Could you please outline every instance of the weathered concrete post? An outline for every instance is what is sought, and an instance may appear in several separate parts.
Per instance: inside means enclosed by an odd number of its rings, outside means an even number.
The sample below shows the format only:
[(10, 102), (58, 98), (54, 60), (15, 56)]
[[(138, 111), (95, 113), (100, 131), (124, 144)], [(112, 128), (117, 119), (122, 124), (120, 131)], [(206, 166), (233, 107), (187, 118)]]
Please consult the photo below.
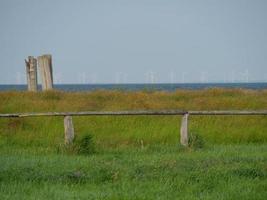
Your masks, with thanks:
[(36, 59), (32, 56), (28, 56), (28, 60), (25, 59), (26, 68), (26, 72), (27, 80), (28, 91), (31, 91), (36, 92), (37, 90), (37, 59)]
[(72, 117), (70, 116), (65, 116), (64, 118), (64, 122), (65, 138), (65, 145), (69, 145), (73, 143), (74, 135), (74, 128), (72, 120)]
[(187, 113), (185, 113), (182, 118), (181, 126), (180, 131), (180, 143), (184, 146), (188, 146), (188, 120), (189, 114)]
[(42, 89), (45, 90), (49, 90), (53, 89), (53, 78), (52, 61), (52, 56), (50, 55), (43, 55), (38, 57), (38, 64), (39, 66), (42, 79)]

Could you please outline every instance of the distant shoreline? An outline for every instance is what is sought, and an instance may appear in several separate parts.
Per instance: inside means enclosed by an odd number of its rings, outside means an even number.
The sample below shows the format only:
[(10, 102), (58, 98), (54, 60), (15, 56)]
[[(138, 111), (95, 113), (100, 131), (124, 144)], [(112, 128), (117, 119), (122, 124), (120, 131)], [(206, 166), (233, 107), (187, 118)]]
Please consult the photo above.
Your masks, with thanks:
[[(148, 90), (159, 91), (174, 91), (178, 89), (188, 89), (195, 90), (211, 88), (228, 88), (253, 89), (258, 90), (263, 89), (267, 89), (267, 82), (258, 82), (253, 83), (162, 83), (156, 84), (142, 83), (134, 84), (136, 83), (124, 84), (55, 84), (54, 86), (56, 90), (71, 91), (83, 91), (106, 90), (115, 90), (136, 91)], [(27, 85), (21, 84), (22, 85), (14, 84), (0, 84), (0, 91), (10, 91), (8, 90), (22, 91), (27, 90)], [(38, 88), (41, 89), (41, 85), (38, 85)]]

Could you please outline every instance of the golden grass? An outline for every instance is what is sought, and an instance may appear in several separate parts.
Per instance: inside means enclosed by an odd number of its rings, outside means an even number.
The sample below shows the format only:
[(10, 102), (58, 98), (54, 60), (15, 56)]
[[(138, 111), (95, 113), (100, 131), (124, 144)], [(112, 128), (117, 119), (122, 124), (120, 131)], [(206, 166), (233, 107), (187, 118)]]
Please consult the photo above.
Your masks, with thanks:
[(97, 110), (137, 110), (142, 109), (146, 110), (155, 109), (172, 109), (195, 110), (221, 110), (238, 109), (242, 110), (247, 109), (252, 110), (263, 109), (267, 109), (267, 90), (256, 90), (230, 89), (212, 88), (214, 89), (196, 90), (178, 90), (174, 92), (153, 91), (138, 91), (134, 92), (113, 90), (109, 91), (100, 90), (91, 92), (72, 92), (52, 91), (40, 93), (22, 92), (0, 92), (0, 101), (1, 99), (0, 110), (1, 113), (14, 112), (27, 112), (50, 111), (74, 111)]

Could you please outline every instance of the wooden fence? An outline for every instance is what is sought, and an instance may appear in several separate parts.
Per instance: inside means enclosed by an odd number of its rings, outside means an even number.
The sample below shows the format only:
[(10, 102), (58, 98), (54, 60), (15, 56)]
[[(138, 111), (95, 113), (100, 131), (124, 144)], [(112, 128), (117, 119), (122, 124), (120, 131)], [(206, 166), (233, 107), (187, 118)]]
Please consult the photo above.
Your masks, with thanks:
[(242, 111), (238, 110), (234, 111), (233, 110), (221, 111), (193, 111), (171, 110), (147, 111), (140, 110), (142, 111), (96, 111), (74, 112), (57, 112), (35, 113), (18, 113), (0, 114), (0, 118), (9, 118), (16, 117), (14, 118), (29, 117), (54, 116), (63, 116), (64, 118), (65, 142), (66, 146), (72, 143), (75, 135), (74, 130), (73, 122), (72, 120), (72, 116), (108, 116), (106, 115), (113, 116), (137, 115), (182, 115), (181, 125), (180, 132), (180, 143), (184, 146), (188, 146), (188, 141), (189, 137), (188, 136), (189, 116), (192, 115), (267, 115), (267, 110), (253, 111)]

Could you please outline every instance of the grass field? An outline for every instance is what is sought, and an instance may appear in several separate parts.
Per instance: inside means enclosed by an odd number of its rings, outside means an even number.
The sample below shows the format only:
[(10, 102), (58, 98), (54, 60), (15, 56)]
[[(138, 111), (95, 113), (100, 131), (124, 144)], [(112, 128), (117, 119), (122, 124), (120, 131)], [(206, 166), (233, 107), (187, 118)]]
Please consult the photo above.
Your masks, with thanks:
[[(238, 199), (267, 199), (267, 116), (190, 116), (190, 124), (191, 146), (187, 148), (179, 147), (179, 131), (181, 118), (177, 116), (92, 116), (90, 117), (74, 117), (74, 124), (76, 137), (73, 147), (66, 148), (64, 144), (63, 117), (53, 117), (0, 119), (0, 199)], [(204, 90), (179, 90), (175, 92), (142, 91), (138, 92), (112, 91), (97, 91), (85, 93), (69, 93), (57, 91), (41, 93), (15, 92), (0, 92), (0, 113), (25, 112), (67, 111), (106, 110), (136, 110), (171, 109), (194, 110), (267, 110), (267, 90), (214, 89)]]

